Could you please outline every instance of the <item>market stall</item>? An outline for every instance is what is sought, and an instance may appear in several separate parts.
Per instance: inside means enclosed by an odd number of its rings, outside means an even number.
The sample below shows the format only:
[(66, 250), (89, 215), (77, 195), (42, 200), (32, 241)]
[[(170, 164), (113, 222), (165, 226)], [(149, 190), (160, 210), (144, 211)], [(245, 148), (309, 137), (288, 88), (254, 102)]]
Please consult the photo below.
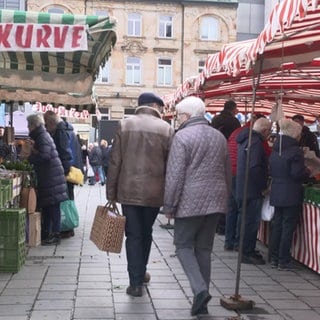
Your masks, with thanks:
[[(257, 39), (227, 44), (217, 53), (208, 56), (204, 70), (198, 75), (185, 80), (177, 90), (171, 95), (163, 97), (168, 110), (173, 109), (174, 105), (186, 96), (195, 95), (204, 99), (208, 111), (213, 113), (220, 112), (226, 99), (234, 99), (240, 112), (247, 113), (259, 112), (269, 115), (276, 109), (282, 109), (285, 116), (290, 117), (295, 114), (302, 114), (307, 122), (313, 122), (319, 119), (320, 97), (320, 0), (285, 0), (275, 5), (265, 27)], [(306, 200), (303, 207), (303, 211), (293, 241), (292, 251), (294, 258), (319, 273), (320, 249), (320, 244), (319, 240), (320, 232), (319, 224), (320, 214), (319, 202)], [(262, 222), (258, 236), (264, 243), (268, 243), (269, 229), (269, 223)]]
[[(93, 84), (101, 66), (106, 62), (116, 41), (115, 20), (107, 16), (105, 17), (63, 14), (53, 14), (41, 12), (31, 12), (0, 10), (0, 94), (2, 102), (12, 103), (16, 101), (29, 102), (38, 107), (40, 112), (43, 108), (65, 112), (61, 116), (71, 115), (78, 117), (85, 116), (84, 111), (95, 113), (95, 102), (93, 98)], [(40, 244), (40, 213), (36, 211), (36, 204), (35, 183), (32, 178), (33, 174), (32, 167), (23, 161), (13, 161), (4, 162), (0, 168), (0, 272), (18, 272), (24, 263), (26, 251), (24, 245), (34, 246)], [(11, 127), (7, 127), (12, 135), (5, 143), (14, 143), (14, 134), (11, 120)]]

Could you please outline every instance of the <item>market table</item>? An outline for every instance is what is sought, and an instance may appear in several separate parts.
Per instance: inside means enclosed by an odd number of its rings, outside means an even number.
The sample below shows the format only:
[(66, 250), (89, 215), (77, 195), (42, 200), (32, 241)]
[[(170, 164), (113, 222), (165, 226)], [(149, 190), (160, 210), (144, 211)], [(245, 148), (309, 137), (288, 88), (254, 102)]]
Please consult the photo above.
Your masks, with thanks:
[[(305, 265), (309, 268), (320, 274), (320, 186), (317, 185), (313, 186), (305, 186), (303, 209), (301, 213), (299, 221), (293, 237), (292, 248), (292, 255), (294, 259)], [(264, 244), (268, 245), (270, 233), (270, 222), (262, 221), (261, 222), (258, 234), (258, 239)]]

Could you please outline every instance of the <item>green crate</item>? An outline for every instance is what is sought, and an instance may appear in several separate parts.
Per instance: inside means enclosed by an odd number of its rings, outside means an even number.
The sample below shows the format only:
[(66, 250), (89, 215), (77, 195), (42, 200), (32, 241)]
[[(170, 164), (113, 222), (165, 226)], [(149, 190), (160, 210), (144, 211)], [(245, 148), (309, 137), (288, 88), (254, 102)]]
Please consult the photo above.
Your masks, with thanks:
[(17, 248), (3, 249), (0, 248), (0, 272), (18, 272), (24, 264), (25, 263), (26, 255), (26, 245), (24, 241), (19, 243), (18, 242)]
[[(26, 236), (25, 228), (26, 222), (26, 209), (15, 209), (9, 208), (11, 209), (0, 209), (0, 236), (3, 240), (3, 238), (10, 237), (12, 241), (17, 244), (25, 240)], [(1, 248), (1, 243), (0, 246)]]
[(0, 186), (1, 188), (4, 187), (7, 199), (6, 202), (12, 200), (13, 194), (13, 179), (0, 179)]
[(0, 208), (2, 208), (11, 200), (10, 196), (10, 192), (11, 188), (9, 185), (0, 185)]

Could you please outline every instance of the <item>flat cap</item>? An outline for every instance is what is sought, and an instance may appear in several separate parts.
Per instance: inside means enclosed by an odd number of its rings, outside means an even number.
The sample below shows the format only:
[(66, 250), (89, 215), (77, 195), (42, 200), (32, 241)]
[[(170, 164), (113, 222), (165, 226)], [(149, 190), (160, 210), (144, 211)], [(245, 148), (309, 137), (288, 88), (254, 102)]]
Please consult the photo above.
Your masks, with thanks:
[(142, 93), (138, 98), (138, 106), (148, 105), (148, 104), (152, 103), (156, 103), (161, 106), (164, 106), (164, 103), (162, 99), (154, 94), (150, 92), (144, 92), (146, 93)]

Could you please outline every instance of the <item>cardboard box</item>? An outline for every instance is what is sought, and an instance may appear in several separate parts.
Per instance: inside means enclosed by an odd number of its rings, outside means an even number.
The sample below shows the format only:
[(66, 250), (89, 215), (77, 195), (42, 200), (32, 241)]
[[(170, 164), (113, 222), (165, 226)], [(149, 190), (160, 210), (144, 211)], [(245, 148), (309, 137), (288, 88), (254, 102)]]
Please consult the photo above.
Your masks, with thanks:
[(33, 212), (35, 213), (28, 214), (28, 245), (31, 247), (35, 247), (41, 244), (41, 213), (39, 212)]

